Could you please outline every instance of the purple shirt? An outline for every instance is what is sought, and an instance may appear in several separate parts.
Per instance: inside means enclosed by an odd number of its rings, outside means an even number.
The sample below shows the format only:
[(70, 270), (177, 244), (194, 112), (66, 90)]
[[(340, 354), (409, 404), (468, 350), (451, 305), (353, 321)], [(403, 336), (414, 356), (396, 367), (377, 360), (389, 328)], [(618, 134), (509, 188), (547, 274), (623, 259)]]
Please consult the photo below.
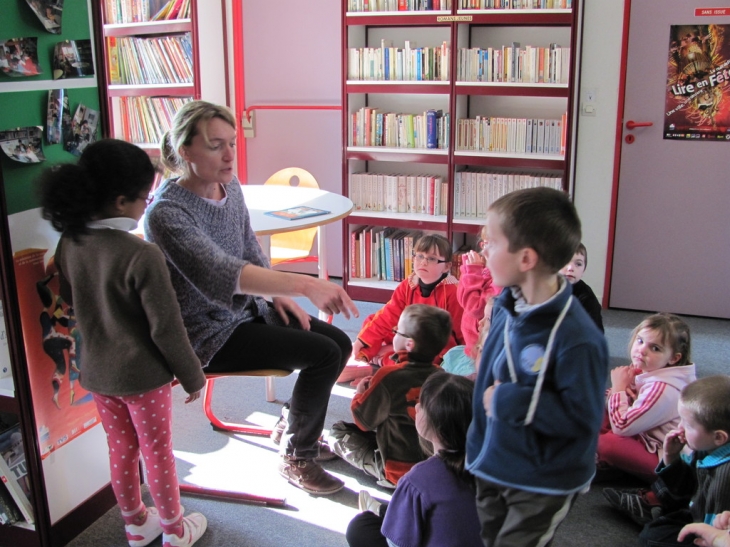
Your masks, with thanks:
[(400, 547), (482, 547), (483, 543), (480, 537), (480, 526), (476, 507), (475, 494), (469, 484), (465, 483), (449, 470), (439, 457), (435, 456), (414, 466), (399, 482), (387, 510), (381, 532), (391, 542)]

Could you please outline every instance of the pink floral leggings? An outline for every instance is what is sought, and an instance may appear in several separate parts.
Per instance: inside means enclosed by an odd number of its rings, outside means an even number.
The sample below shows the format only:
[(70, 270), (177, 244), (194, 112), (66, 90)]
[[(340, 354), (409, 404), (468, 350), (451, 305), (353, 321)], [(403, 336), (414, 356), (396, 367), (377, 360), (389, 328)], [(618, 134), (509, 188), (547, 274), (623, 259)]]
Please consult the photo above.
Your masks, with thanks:
[(149, 489), (160, 516), (164, 530), (178, 530), (182, 516), (175, 460), (172, 449), (171, 412), (171, 385), (167, 384), (144, 394), (118, 397), (93, 394), (107, 438), (113, 490), (125, 520), (139, 514), (144, 508), (140, 489), (139, 458), (141, 453), (144, 459)]

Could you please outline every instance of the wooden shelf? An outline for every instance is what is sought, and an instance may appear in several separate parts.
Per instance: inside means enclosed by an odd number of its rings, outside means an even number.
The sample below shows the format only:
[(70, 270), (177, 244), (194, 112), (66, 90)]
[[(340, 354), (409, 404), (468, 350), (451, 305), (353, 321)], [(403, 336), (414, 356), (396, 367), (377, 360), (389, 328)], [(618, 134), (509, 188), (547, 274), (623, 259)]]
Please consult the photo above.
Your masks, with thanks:
[(104, 36), (115, 37), (130, 36), (168, 34), (191, 32), (193, 29), (193, 25), (191, 19), (177, 19), (179, 20), (138, 22), (140, 23), (115, 24), (106, 24), (102, 27)]
[[(575, 86), (577, 81), (575, 56), (569, 60), (567, 83), (480, 82), (460, 81), (419, 82), (342, 80), (343, 118), (343, 142), (350, 142), (352, 114), (364, 107), (390, 112), (427, 110), (434, 101), (426, 95), (437, 96), (441, 109), (449, 114), (449, 149), (408, 149), (379, 147), (343, 146), (343, 193), (348, 196), (351, 174), (370, 172), (386, 175), (434, 175), (445, 181), (448, 189), (445, 207), (448, 215), (437, 217), (407, 215), (370, 211), (355, 211), (343, 225), (343, 248), (349, 264), (351, 233), (361, 226), (368, 226), (441, 232), (451, 239), (454, 234), (477, 234), (485, 219), (453, 217), (455, 205), (462, 213), (479, 207), (464, 207), (463, 199), (476, 199), (477, 176), (465, 177), (458, 173), (487, 171), (491, 177), (479, 179), (479, 184), (490, 185), (490, 198), (499, 196), (507, 188), (517, 188), (514, 177), (491, 178), (505, 174), (525, 173), (537, 177), (548, 173), (552, 180), (544, 182), (561, 186), (565, 192), (572, 188), (570, 177), (574, 123), (576, 112)], [(342, 74), (348, 75), (351, 47), (380, 48), (383, 38), (402, 48), (405, 40), (417, 39), (419, 45), (432, 45), (448, 40), (451, 45), (449, 65), (452, 79), (459, 73), (460, 48), (477, 48), (498, 47), (513, 41), (525, 44), (539, 31), (539, 42), (560, 42), (574, 54), (579, 46), (577, 39), (583, 1), (574, 0), (574, 9), (541, 10), (464, 10), (455, 8), (458, 0), (454, 0), (454, 8), (446, 12), (395, 12), (343, 13)], [(478, 117), (561, 120), (559, 127), (565, 128), (565, 154), (542, 154), (469, 151), (457, 149), (460, 120), (474, 120)], [(384, 302), (389, 299), (395, 286), (371, 280), (345, 278), (345, 285), (352, 298)], [(417, 35), (414, 28), (432, 29), (433, 39), (424, 44), (424, 31)], [(526, 128), (516, 149), (529, 149), (522, 140), (529, 134)], [(456, 194), (457, 180), (461, 186), (464, 194)], [(448, 106), (444, 105), (443, 95), (448, 95)], [(443, 26), (449, 26), (449, 37), (444, 31)]]
[(184, 84), (175, 83), (177, 84), (142, 84), (138, 85), (128, 84), (121, 85), (117, 84), (107, 86), (107, 97), (137, 96), (194, 96), (196, 92), (194, 83)]

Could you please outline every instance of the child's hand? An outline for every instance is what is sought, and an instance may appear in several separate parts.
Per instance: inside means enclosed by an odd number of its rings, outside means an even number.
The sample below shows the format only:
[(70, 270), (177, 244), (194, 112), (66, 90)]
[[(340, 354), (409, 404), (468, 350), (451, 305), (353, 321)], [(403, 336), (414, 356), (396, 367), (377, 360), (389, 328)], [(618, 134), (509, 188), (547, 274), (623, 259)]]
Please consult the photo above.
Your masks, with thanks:
[(485, 390), (483, 397), (483, 405), (486, 413), (489, 418), (491, 415), (491, 402), (493, 397), (494, 391), (500, 383), (497, 379), (493, 384)]
[(663, 445), (664, 449), (663, 461), (665, 465), (670, 465), (676, 461), (679, 457), (679, 455), (686, 444), (684, 428), (680, 427), (669, 431), (665, 437)]
[(371, 376), (366, 376), (360, 379), (356, 386), (356, 393), (360, 394), (363, 393), (369, 388), (371, 380), (372, 380), (372, 376), (370, 375)]
[(486, 259), (479, 253), (472, 250), (465, 254), (464, 253), (462, 260), (464, 264), (469, 265), (473, 265), (473, 264), (485, 266), (486, 264)]
[(681, 542), (690, 535), (697, 536), (693, 543), (701, 547), (727, 547), (730, 543), (730, 537), (727, 530), (718, 528), (702, 523), (694, 523), (685, 526), (681, 529), (678, 535), (677, 540)]
[(730, 511), (724, 511), (716, 516), (713, 525), (717, 528), (721, 530), (730, 530)]
[(358, 356), (365, 346), (364, 345), (359, 339), (356, 339), (352, 346), (352, 350), (351, 359), (354, 360), (358, 360)]
[(613, 369), (610, 374), (613, 394), (623, 391), (627, 391), (627, 389), (632, 383), (634, 376), (631, 366), (621, 366)]
[(185, 400), (185, 404), (191, 403), (192, 402), (200, 398), (202, 393), (202, 389), (190, 394), (189, 393)]

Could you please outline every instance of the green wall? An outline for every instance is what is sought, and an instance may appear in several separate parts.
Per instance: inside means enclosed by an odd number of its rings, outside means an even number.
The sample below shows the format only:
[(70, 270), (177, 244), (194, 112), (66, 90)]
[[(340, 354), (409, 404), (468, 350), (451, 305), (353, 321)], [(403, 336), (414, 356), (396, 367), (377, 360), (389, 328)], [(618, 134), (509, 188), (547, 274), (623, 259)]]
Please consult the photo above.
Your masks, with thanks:
[[(56, 43), (65, 40), (90, 39), (92, 32), (89, 21), (88, 5), (86, 0), (65, 0), (62, 21), (62, 34), (52, 34), (47, 32), (40, 21), (24, 0), (0, 0), (3, 5), (0, 26), (0, 41), (16, 38), (37, 37), (39, 63), (42, 74), (29, 77), (10, 77), (0, 71), (0, 130), (39, 125), (44, 127), (43, 150), (47, 160), (39, 164), (24, 164), (11, 160), (0, 151), (0, 164), (7, 199), (8, 215), (38, 207), (34, 182), (42, 170), (56, 163), (74, 161), (75, 156), (65, 151), (61, 143), (50, 145), (45, 141), (45, 130), (48, 87), (62, 87), (64, 80), (52, 80), (51, 72), (53, 51)], [(100, 106), (99, 92), (92, 77), (87, 77), (92, 88), (66, 88), (72, 117), (79, 102), (98, 111)], [(30, 82), (35, 90), (25, 91), (7, 91), (8, 83)], [(79, 79), (70, 79), (65, 81), (77, 83)], [(100, 125), (97, 136), (102, 136)], [(97, 74), (101, 67), (95, 66)]]

